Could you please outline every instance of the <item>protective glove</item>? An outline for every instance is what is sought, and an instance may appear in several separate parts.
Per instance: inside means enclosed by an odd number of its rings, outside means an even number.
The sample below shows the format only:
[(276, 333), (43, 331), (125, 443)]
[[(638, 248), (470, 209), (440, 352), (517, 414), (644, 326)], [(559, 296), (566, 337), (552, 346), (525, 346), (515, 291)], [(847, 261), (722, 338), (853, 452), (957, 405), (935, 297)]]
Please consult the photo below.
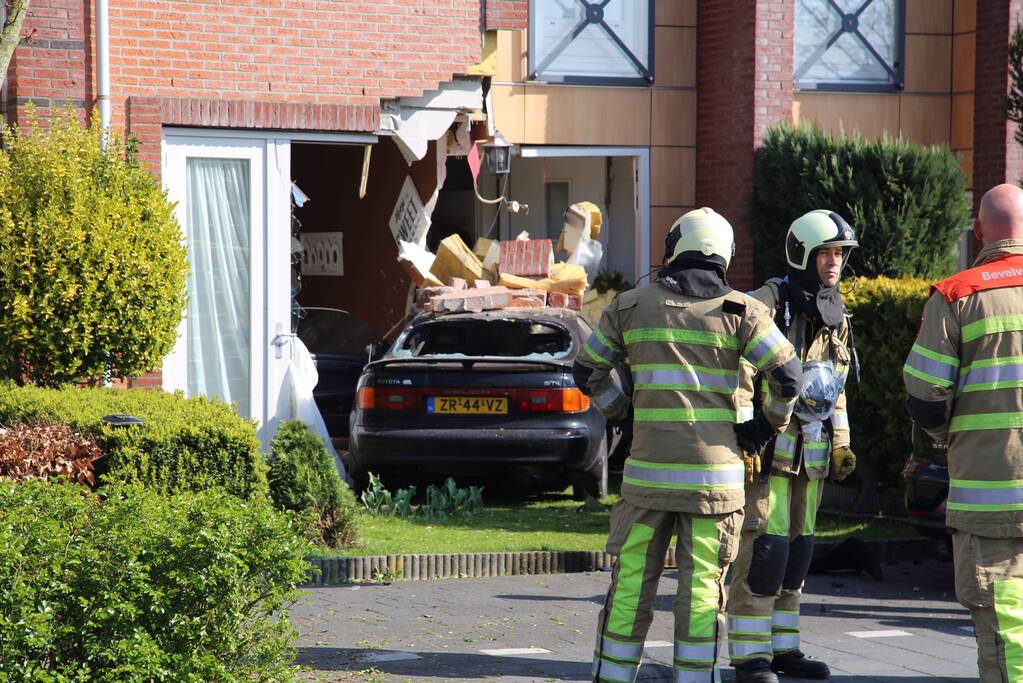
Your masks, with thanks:
[(745, 480), (747, 484), (751, 484), (758, 480), (761, 470), (761, 457), (755, 453), (751, 454), (743, 451), (743, 460), (745, 471)]
[(763, 448), (776, 433), (776, 432), (762, 412), (757, 410), (753, 419), (733, 426), (740, 447), (746, 454), (759, 454)]
[(856, 469), (856, 457), (849, 447), (843, 446), (833, 450), (831, 458), (831, 470), (834, 481), (842, 481)]

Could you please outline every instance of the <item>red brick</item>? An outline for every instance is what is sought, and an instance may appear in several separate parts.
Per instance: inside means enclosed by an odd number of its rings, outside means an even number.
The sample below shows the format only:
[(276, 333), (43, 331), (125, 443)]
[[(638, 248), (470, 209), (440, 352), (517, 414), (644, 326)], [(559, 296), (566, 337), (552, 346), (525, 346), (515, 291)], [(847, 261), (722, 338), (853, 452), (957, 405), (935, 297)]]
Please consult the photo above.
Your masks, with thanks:
[(582, 304), (582, 297), (579, 295), (556, 292), (551, 292), (548, 297), (548, 305), (557, 308), (568, 308), (576, 311), (581, 310)]
[(553, 263), (553, 249), (551, 239), (542, 240), (514, 240), (501, 242), (500, 255), (498, 269), (500, 273), (529, 277), (548, 277)]

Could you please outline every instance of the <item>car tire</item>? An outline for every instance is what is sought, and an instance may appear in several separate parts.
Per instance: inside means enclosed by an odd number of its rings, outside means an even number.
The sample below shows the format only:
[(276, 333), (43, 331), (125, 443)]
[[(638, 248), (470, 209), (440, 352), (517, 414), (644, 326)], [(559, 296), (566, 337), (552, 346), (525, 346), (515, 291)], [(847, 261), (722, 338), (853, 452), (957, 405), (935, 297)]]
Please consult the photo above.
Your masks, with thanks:
[(577, 500), (584, 500), (588, 497), (603, 499), (608, 495), (608, 440), (605, 432), (597, 449), (597, 460), (590, 469), (582, 473), (580, 479), (573, 484), (573, 498)]

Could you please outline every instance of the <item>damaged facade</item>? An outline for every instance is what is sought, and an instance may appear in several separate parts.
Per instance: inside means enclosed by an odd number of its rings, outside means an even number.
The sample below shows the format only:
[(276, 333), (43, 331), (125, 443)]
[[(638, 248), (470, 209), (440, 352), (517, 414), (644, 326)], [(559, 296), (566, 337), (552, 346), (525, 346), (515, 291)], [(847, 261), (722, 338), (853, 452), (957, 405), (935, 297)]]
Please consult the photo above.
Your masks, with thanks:
[[(602, 5), (576, 0), (418, 0), (400, 3), (291, 0), (174, 3), (157, 0), (109, 0), (109, 44), (97, 43), (96, 8), (90, 1), (34, 0), (26, 27), (37, 37), (16, 51), (1, 100), (8, 120), (22, 120), (29, 102), (46, 111), (69, 102), (90, 110), (98, 100), (98, 57), (109, 55), (111, 123), (139, 140), (139, 155), (157, 173), (175, 202), (192, 252), (191, 307), (177, 347), (160, 372), (135, 383), (226, 397), (271, 431), (276, 419), (288, 415), (293, 307), (344, 309), (380, 338), (391, 335), (416, 303), (411, 282), (431, 271), (398, 261), (402, 241), (434, 257), (456, 238), (489, 272), (455, 274), (468, 284), (507, 286), (478, 296), (530, 298), (519, 289), (539, 289), (549, 304), (582, 306), (582, 289), (535, 286), (534, 280), (557, 279), (557, 272), (503, 280), (486, 240), (512, 242), (522, 233), (550, 242), (559, 259), (563, 215), (571, 205), (591, 201), (602, 213), (600, 272), (633, 282), (661, 264), (664, 233), (687, 209), (711, 205), (736, 225), (739, 250), (729, 275), (737, 289), (753, 286), (751, 244), (742, 219), (755, 149), (767, 128), (779, 121), (814, 120), (827, 129), (896, 135), (957, 150), (977, 197), (991, 186), (1023, 176), (1023, 163), (1000, 104), (1006, 90), (1009, 28), (1023, 0), (863, 0), (822, 3), (805, 0), (612, 0)], [(473, 146), (499, 134), (513, 146), (510, 174), (474, 173), (466, 160)], [(844, 30), (842, 16), (863, 6), (862, 39)], [(442, 306), (467, 295), (440, 289), (429, 294)], [(846, 50), (841, 59), (815, 49), (833, 38)], [(301, 279), (293, 277), (292, 255), (302, 248)], [(447, 272), (429, 284), (448, 286)]]

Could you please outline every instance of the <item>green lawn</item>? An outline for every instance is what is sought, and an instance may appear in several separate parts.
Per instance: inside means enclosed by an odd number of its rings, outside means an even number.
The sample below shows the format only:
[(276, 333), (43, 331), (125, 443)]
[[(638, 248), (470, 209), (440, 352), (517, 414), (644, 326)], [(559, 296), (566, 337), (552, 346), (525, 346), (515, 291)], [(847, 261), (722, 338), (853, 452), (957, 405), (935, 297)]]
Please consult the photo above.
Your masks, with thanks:
[[(563, 550), (595, 550), (603, 548), (608, 531), (608, 512), (579, 512), (580, 504), (566, 494), (552, 494), (521, 502), (498, 502), (488, 506), (485, 512), (466, 518), (456, 518), (443, 521), (412, 520), (365, 515), (360, 518), (360, 548), (340, 551), (323, 550), (325, 556), (353, 556), (426, 553), (497, 552)], [(912, 538), (917, 535), (907, 524), (893, 520), (853, 518), (821, 514), (818, 519), (818, 540), (831, 541), (855, 535), (865, 538)]]

